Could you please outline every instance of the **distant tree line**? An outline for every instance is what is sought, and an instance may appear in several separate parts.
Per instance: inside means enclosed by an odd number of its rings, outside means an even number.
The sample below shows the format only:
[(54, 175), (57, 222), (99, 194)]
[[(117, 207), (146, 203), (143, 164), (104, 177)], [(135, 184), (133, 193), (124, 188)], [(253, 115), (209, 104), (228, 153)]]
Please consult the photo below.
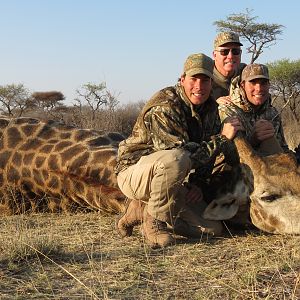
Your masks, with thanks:
[[(28, 116), (35, 116), (55, 119), (84, 128), (91, 128), (108, 131), (118, 131), (128, 134), (131, 130), (139, 112), (143, 106), (144, 102), (125, 104), (121, 105), (118, 99), (118, 95), (113, 94), (106, 88), (106, 84), (103, 82), (98, 84), (86, 83), (77, 91), (77, 95), (72, 106), (68, 106), (64, 104), (65, 97), (60, 91), (50, 91), (30, 93), (28, 89), (22, 84), (11, 84), (0, 87), (0, 110), (1, 114), (11, 117)], [(271, 89), (273, 105), (276, 106), (280, 113), (284, 113), (291, 116), (294, 121), (300, 124), (300, 60), (295, 60), (283, 59), (267, 64), (269, 69), (271, 80)]]
[(106, 86), (105, 82), (97, 84), (88, 83), (83, 85), (77, 90), (73, 105), (65, 105), (65, 97), (62, 92), (58, 91), (31, 92), (22, 84), (11, 84), (0, 86), (0, 112), (2, 115), (14, 118), (24, 116), (36, 117), (44, 119), (52, 119), (61, 121), (68, 124), (83, 128), (91, 128), (104, 131), (117, 131), (128, 135), (131, 131), (138, 114), (144, 103), (141, 101), (138, 103), (131, 103), (123, 105), (119, 104), (118, 96), (110, 92)]

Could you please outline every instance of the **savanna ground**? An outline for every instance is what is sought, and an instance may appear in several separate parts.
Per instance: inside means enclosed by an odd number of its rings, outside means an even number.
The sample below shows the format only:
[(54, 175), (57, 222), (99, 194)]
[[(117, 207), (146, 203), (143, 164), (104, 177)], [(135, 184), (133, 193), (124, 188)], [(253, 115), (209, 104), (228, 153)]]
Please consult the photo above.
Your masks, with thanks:
[(0, 299), (209, 299), (300, 299), (300, 236), (269, 235), (254, 229), (241, 231), (226, 230), (224, 237), (209, 239), (205, 236), (197, 240), (186, 240), (179, 237), (175, 245), (165, 249), (151, 249), (145, 244), (137, 227), (132, 238), (121, 239), (115, 229), (115, 216), (107, 216), (96, 213), (79, 213), (75, 214), (38, 214), (7, 216), (1, 218), (0, 235)]

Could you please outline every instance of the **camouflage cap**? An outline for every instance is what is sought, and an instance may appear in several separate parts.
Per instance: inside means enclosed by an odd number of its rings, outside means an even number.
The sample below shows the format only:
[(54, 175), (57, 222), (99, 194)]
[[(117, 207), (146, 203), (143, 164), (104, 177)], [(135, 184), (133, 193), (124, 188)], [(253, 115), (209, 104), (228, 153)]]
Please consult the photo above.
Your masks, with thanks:
[(211, 78), (213, 78), (214, 61), (209, 57), (207, 55), (200, 53), (189, 55), (185, 62), (184, 67), (184, 73), (189, 76), (193, 76), (197, 74), (204, 74), (210, 77)]
[(262, 64), (248, 64), (243, 70), (241, 76), (241, 81), (250, 81), (254, 79), (261, 78), (268, 79), (269, 81), (269, 74), (267, 66), (266, 66)]
[(225, 45), (227, 43), (235, 43), (241, 46), (243, 46), (244, 45), (240, 42), (239, 37), (236, 33), (232, 32), (220, 32), (216, 37), (214, 41), (214, 49), (216, 49), (221, 46)]

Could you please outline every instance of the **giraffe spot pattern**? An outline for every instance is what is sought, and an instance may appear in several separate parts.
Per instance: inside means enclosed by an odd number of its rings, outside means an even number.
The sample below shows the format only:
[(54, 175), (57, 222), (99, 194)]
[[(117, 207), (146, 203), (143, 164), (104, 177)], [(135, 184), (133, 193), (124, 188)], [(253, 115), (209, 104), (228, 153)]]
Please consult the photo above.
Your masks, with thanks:
[[(114, 171), (118, 143), (125, 137), (118, 133), (104, 134), (100, 131), (78, 128), (54, 121), (44, 121), (32, 118), (22, 118), (10, 119), (0, 116), (0, 193), (4, 195), (6, 190), (12, 187), (20, 194), (21, 198), (27, 197), (32, 207), (40, 207), (46, 205), (43, 201), (47, 200), (50, 210), (71, 207), (83, 206), (89, 209), (95, 209), (101, 211), (119, 212), (125, 209), (125, 197), (118, 188)], [(20, 212), (20, 207), (14, 211)], [(12, 202), (10, 209), (14, 209)], [(27, 208), (28, 204), (23, 206)]]

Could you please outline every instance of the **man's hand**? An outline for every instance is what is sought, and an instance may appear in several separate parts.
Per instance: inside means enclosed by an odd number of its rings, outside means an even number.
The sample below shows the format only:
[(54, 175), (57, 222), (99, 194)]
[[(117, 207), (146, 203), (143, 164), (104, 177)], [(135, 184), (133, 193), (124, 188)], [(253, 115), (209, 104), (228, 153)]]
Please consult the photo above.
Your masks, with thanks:
[(227, 105), (231, 103), (231, 97), (229, 96), (221, 96), (223, 97), (219, 97), (216, 101), (219, 105), (224, 104), (222, 105)]
[(221, 134), (225, 136), (226, 136), (227, 139), (232, 140), (235, 136), (237, 132), (237, 131), (241, 130), (245, 130), (244, 129), (238, 117), (230, 117), (226, 119), (223, 125), (223, 128)]
[(254, 125), (254, 128), (252, 138), (253, 142), (259, 143), (274, 136), (275, 132), (275, 130), (273, 124), (269, 121), (263, 119), (259, 119)]

